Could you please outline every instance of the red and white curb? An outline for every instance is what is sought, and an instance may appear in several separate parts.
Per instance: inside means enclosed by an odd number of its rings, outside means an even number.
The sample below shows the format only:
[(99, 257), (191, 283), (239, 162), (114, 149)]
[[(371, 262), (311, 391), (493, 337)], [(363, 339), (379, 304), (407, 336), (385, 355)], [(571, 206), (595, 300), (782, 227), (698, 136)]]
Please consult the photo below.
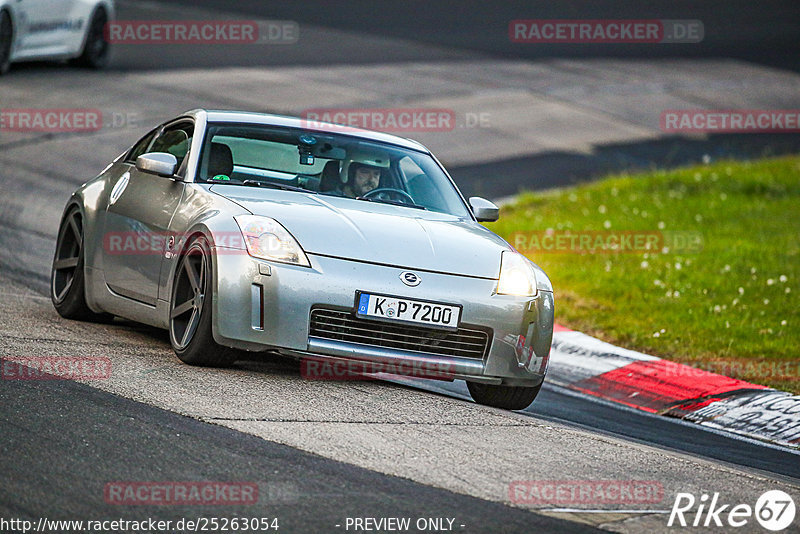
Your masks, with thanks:
[(791, 394), (618, 347), (587, 335), (557, 325), (554, 332), (547, 380), (566, 388), (655, 414), (676, 417), (710, 427), (791, 447), (800, 447), (800, 397)]

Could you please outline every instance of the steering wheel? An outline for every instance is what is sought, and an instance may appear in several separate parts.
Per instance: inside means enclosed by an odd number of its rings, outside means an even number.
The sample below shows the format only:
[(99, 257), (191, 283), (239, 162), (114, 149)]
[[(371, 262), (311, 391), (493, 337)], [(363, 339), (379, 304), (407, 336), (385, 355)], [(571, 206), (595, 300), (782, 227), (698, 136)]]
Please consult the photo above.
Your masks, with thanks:
[(406, 192), (397, 188), (386, 187), (382, 188), (378, 188), (370, 191), (361, 196), (362, 198), (369, 199), (375, 198), (383, 200), (390, 200), (403, 203), (404, 204), (414, 205), (415, 203), (413, 198)]

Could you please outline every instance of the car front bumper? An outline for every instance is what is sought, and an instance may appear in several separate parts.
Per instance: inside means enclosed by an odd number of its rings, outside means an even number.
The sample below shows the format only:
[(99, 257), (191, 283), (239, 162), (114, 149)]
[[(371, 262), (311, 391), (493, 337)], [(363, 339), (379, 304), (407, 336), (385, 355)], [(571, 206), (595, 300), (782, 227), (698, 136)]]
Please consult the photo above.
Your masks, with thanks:
[[(552, 292), (540, 290), (535, 297), (520, 297), (494, 294), (497, 280), (415, 271), (423, 280), (417, 287), (409, 287), (400, 280), (400, 273), (407, 269), (308, 254), (312, 267), (308, 268), (256, 260), (243, 251), (218, 247), (214, 252), (213, 332), (215, 340), (223, 345), (251, 351), (273, 350), (294, 356), (339, 359), (392, 365), (402, 370), (400, 363), (410, 364), (408, 368), (431, 367), (446, 368), (454, 378), (515, 385), (535, 386), (541, 383), (546, 372), (552, 336), (554, 304)], [(451, 303), (463, 306), (460, 326), (475, 327), (491, 332), (488, 349), (481, 359), (448, 356), (415, 350), (402, 350), (309, 336), (311, 308), (352, 310), (357, 290), (421, 300)]]

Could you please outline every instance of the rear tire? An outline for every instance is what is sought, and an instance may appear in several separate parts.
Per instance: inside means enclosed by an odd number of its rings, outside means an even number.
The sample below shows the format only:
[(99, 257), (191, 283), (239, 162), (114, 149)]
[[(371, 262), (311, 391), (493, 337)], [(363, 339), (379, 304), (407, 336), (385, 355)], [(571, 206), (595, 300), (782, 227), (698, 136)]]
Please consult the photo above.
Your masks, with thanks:
[(73, 65), (91, 69), (100, 69), (106, 66), (108, 60), (109, 44), (105, 39), (104, 30), (109, 18), (104, 8), (98, 8), (93, 14), (87, 30), (87, 34), (81, 55), (72, 61)]
[(189, 244), (180, 259), (173, 283), (169, 324), (170, 342), (178, 358), (189, 365), (216, 367), (226, 367), (234, 363), (237, 358), (237, 350), (221, 346), (214, 341), (212, 330), (212, 279), (211, 253), (207, 240), (203, 237), (198, 237)]
[(76, 320), (98, 322), (108, 322), (113, 319), (113, 315), (94, 312), (88, 307), (85, 296), (84, 257), (84, 239), (83, 218), (78, 207), (74, 206), (67, 213), (62, 221), (59, 231), (51, 273), (51, 300), (58, 313), (64, 318)]
[(2, 11), (0, 14), (0, 75), (7, 73), (10, 67), (11, 48), (13, 40), (13, 26), (10, 16), (7, 11)]
[(474, 382), (467, 382), (468, 388), (473, 399), (479, 404), (510, 410), (521, 410), (526, 408), (533, 403), (541, 388), (541, 384), (533, 387), (493, 385)]

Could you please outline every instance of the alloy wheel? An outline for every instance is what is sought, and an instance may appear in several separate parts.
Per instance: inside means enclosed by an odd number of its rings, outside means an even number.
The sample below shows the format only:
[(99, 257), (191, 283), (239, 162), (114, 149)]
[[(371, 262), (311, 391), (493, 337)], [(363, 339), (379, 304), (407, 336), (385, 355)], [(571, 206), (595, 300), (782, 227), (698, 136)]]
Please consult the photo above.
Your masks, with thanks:
[(65, 299), (71, 288), (75, 279), (83, 243), (82, 222), (80, 212), (75, 208), (67, 217), (62, 225), (59, 233), (53, 266), (51, 283), (52, 289), (52, 295), (55, 301), (59, 303)]
[(207, 287), (207, 258), (201, 246), (195, 242), (187, 251), (181, 261), (176, 278), (173, 290), (173, 295), (170, 313), (170, 334), (175, 347), (182, 350), (188, 346), (197, 330), (204, 305)]

